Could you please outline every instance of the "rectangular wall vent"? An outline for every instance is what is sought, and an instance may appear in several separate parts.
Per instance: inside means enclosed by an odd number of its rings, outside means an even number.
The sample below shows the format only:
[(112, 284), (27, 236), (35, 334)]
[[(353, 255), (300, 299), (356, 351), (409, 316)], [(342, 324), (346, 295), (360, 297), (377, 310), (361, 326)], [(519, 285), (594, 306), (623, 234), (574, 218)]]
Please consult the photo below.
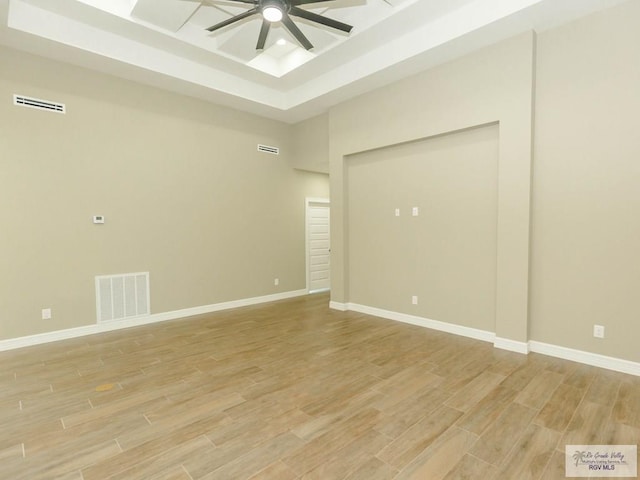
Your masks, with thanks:
[(99, 276), (95, 276), (97, 316), (98, 323), (140, 316), (149, 315), (150, 311), (149, 273), (144, 271), (139, 273)]
[(258, 145), (257, 150), (261, 152), (268, 153), (276, 155), (279, 155), (279, 148), (277, 147), (270, 146), (259, 144)]
[(14, 94), (14, 105), (21, 106), (43, 110), (56, 112), (65, 114), (66, 112), (65, 104), (53, 102), (45, 100), (27, 97), (25, 96)]

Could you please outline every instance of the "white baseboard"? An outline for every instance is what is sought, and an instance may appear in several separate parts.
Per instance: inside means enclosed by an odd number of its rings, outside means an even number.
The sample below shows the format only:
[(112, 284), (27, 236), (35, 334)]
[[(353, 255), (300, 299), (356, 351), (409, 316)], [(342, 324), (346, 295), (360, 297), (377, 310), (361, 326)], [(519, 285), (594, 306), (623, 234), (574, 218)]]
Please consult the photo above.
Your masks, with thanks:
[[(343, 303), (330, 301), (330, 308), (341, 311), (354, 311), (475, 339), (493, 343), (495, 347), (524, 354), (530, 351), (550, 356), (633, 375), (640, 376), (640, 363), (536, 341), (521, 342), (499, 337), (491, 332), (425, 318), (353, 303)], [(0, 341), (0, 351), (4, 351), (100, 333), (209, 313), (307, 295), (307, 289), (298, 290), (196, 307), (103, 323), (50, 332)]]
[(523, 354), (528, 354), (530, 350), (528, 342), (522, 342), (504, 338), (500, 337), (495, 337), (494, 343), (494, 347), (501, 349)]
[(637, 376), (640, 376), (640, 363), (583, 351), (536, 341), (529, 341), (530, 351), (546, 355), (564, 359), (620, 372)]
[(410, 324), (458, 335), (488, 342), (493, 342), (495, 337), (494, 333), (469, 327), (434, 320), (413, 315), (390, 311), (373, 307), (348, 302), (345, 306), (347, 310), (354, 311)]
[(259, 304), (306, 295), (307, 289), (298, 290), (225, 302), (214, 304), (130, 318), (122, 320), (106, 322), (62, 330), (4, 340), (0, 340), (0, 351), (5, 351), (89, 335), (166, 321), (178, 319), (235, 308)]
[(640, 363), (550, 344), (534, 341), (524, 342), (498, 337), (492, 332), (467, 327), (429, 319), (422, 317), (400, 313), (353, 303), (330, 302), (330, 308), (342, 311), (354, 311), (375, 316), (445, 332), (494, 343), (494, 347), (523, 354), (534, 352), (563, 359), (633, 375), (640, 376)]
[(202, 306), (150, 315), (155, 319), (151, 323), (182, 318), (236, 308), (264, 303), (307, 295), (308, 293), (306, 289), (292, 291), (237, 300)]
[(347, 304), (333, 301), (332, 302), (331, 300), (329, 305), (331, 309), (334, 309), (340, 311), (348, 311)]

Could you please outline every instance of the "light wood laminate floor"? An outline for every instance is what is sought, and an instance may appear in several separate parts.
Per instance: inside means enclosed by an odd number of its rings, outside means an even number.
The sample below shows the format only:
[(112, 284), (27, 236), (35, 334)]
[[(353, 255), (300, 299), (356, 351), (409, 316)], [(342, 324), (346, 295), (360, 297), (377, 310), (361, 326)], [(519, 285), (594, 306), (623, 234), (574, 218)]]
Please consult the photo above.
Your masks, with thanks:
[(369, 316), (329, 310), (327, 295), (313, 295), (267, 304), (0, 353), (0, 478), (14, 480), (176, 479), (239, 480), (343, 479), (347, 480), (424, 479), (564, 479), (564, 444), (640, 444), (640, 378), (534, 354), (526, 356), (495, 349), (490, 344)]

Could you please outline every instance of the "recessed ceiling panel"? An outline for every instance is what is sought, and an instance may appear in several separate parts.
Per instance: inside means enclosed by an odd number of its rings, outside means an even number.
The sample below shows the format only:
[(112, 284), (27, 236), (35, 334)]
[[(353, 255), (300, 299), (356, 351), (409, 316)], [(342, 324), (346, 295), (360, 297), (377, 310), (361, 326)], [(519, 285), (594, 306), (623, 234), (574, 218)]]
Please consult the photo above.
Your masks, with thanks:
[(173, 32), (178, 30), (200, 6), (199, 1), (155, 0), (138, 0), (131, 13), (132, 16), (144, 21)]
[(255, 48), (258, 36), (260, 30), (261, 22), (257, 16), (255, 19), (248, 20), (244, 23), (235, 27), (231, 27), (229, 33), (224, 38), (219, 45), (219, 50), (225, 54), (233, 57), (245, 63), (253, 59), (258, 53)]
[[(337, 43), (340, 38), (348, 37), (348, 35), (333, 29), (311, 22), (301, 19), (296, 19), (296, 23), (300, 29), (314, 46), (312, 51), (316, 54)], [(292, 43), (296, 40), (292, 38)]]

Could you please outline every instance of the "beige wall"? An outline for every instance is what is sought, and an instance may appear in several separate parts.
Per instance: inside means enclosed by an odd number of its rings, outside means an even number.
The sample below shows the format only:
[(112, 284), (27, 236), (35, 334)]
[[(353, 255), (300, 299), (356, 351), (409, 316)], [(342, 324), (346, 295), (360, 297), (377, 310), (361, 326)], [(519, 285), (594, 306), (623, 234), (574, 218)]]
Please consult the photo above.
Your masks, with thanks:
[[(0, 180), (2, 201), (0, 205), (0, 340), (95, 323), (94, 275), (150, 271), (152, 314), (305, 288), (304, 197), (328, 197), (328, 176), (291, 169), (291, 126), (279, 123), (6, 49), (0, 49)], [(12, 95), (16, 93), (65, 103), (69, 113), (63, 115), (12, 106)], [(281, 157), (256, 152), (257, 143), (280, 146)], [(106, 225), (94, 226), (90, 218), (97, 213), (106, 216)], [(41, 321), (41, 308), (53, 308), (53, 319)], [(281, 284), (274, 286), (276, 276)]]
[[(339, 105), (330, 111), (330, 166), (332, 210), (332, 300), (339, 303), (353, 302), (350, 277), (365, 278), (375, 266), (361, 265), (362, 271), (350, 271), (350, 255), (362, 246), (349, 240), (350, 228), (349, 206), (354, 194), (346, 180), (351, 155), (491, 123), (499, 123), (499, 155), (496, 181), (498, 192), (496, 226), (496, 314), (492, 330), (501, 338), (521, 342), (527, 342), (528, 313), (529, 202), (530, 192), (534, 34), (528, 33)], [(394, 292), (395, 298), (385, 303), (403, 305), (400, 313), (412, 313), (411, 291)], [(389, 232), (377, 232), (384, 241)], [(386, 281), (390, 288), (394, 280), (390, 275)], [(411, 290), (421, 287), (416, 283)]]
[[(498, 125), (486, 126), (356, 155), (347, 159), (349, 237), (349, 289), (351, 302), (397, 312), (408, 311), (415, 315), (493, 332), (495, 322)], [(418, 305), (412, 305), (410, 298), (418, 295)], [(417, 217), (411, 213), (414, 207), (418, 208)], [(396, 207), (401, 215), (394, 215)]]
[[(355, 303), (485, 329), (504, 339), (524, 342), (530, 340), (640, 362), (640, 272), (638, 241), (640, 237), (640, 143), (638, 139), (640, 103), (640, 28), (640, 2), (629, 2), (538, 35), (523, 35), (336, 106), (329, 112), (332, 204), (332, 300), (338, 303)], [(468, 297), (469, 284), (450, 298), (425, 265), (409, 266), (406, 251), (426, 246), (431, 234), (427, 227), (395, 226), (385, 210), (398, 202), (406, 211), (414, 191), (412, 174), (422, 178), (427, 169), (395, 160), (396, 145), (428, 139), (432, 136), (498, 121), (498, 145), (495, 278), (495, 317), (492, 323), (489, 305), (477, 305), (482, 319), (460, 309)], [(606, 326), (606, 339), (595, 339), (592, 335), (594, 323)], [(431, 295), (439, 297), (440, 309), (421, 301)], [(421, 292), (419, 306), (409, 305), (412, 292)], [(389, 186), (388, 182), (407, 182), (408, 190)], [(391, 153), (385, 162), (372, 161), (383, 152)], [(454, 273), (459, 266), (452, 259), (445, 267)], [(447, 179), (450, 188), (465, 178)], [(385, 253), (374, 258), (376, 249)], [(371, 211), (362, 211), (370, 202)]]
[[(531, 339), (636, 361), (640, 361), (640, 171), (640, 54), (640, 2), (634, 1), (539, 35), (537, 70), (536, 131), (532, 212)], [(592, 335), (593, 324), (605, 325), (606, 339), (595, 339)]]
[(304, 170), (325, 173), (329, 174), (329, 119), (328, 112), (298, 123), (293, 126), (292, 152), (292, 165), (296, 168)]

